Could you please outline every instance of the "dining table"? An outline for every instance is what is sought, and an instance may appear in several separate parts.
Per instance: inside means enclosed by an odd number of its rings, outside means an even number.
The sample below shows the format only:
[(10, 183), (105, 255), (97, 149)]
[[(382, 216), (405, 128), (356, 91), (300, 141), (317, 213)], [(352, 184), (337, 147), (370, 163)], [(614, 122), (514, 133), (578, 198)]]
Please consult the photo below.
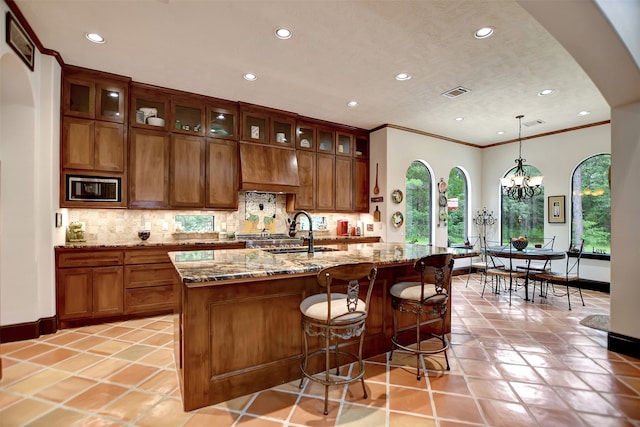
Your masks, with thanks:
[(491, 256), (502, 258), (521, 259), (526, 261), (526, 273), (524, 286), (525, 292), (525, 301), (529, 301), (528, 285), (530, 272), (531, 261), (536, 260), (547, 261), (564, 259), (565, 255), (565, 251), (556, 251), (545, 248), (525, 248), (521, 250), (517, 250), (510, 245), (503, 245), (499, 246), (488, 246), (486, 249)]

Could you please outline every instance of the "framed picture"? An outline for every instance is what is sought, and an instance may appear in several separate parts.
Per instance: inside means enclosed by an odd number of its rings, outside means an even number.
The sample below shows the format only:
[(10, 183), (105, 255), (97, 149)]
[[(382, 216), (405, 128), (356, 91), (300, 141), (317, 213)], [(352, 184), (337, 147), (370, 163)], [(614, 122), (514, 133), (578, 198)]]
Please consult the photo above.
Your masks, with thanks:
[(564, 195), (560, 196), (548, 196), (548, 223), (565, 223), (565, 196)]
[(27, 34), (15, 18), (10, 12), (7, 12), (6, 17), (6, 42), (13, 49), (29, 68), (32, 72), (34, 70), (35, 54), (35, 45), (27, 35)]

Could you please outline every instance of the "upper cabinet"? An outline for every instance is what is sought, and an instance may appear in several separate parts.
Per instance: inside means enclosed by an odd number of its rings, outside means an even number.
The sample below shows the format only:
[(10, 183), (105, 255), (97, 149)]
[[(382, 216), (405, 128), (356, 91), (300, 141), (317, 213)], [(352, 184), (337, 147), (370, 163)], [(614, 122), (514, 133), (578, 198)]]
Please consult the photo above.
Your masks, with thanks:
[(292, 113), (244, 104), (240, 104), (241, 120), (241, 141), (267, 144), (271, 144), (287, 148), (294, 148), (296, 143), (296, 115)]
[(168, 92), (156, 87), (137, 83), (132, 83), (131, 90), (130, 125), (134, 127), (168, 131), (171, 119), (170, 100), (170, 96)]
[(107, 201), (96, 201), (88, 197), (81, 201), (70, 195), (67, 176), (83, 176), (116, 178), (120, 182), (126, 182), (127, 154), (127, 129), (125, 125), (127, 118), (128, 90), (130, 78), (69, 66), (63, 69), (62, 80), (62, 112), (60, 157), (61, 161), (60, 182), (60, 207), (126, 207), (126, 191), (119, 186), (117, 195)]
[(340, 131), (336, 133), (337, 144), (336, 149), (336, 154), (341, 156), (352, 157), (353, 153), (354, 138), (352, 134)]
[(218, 103), (208, 105), (206, 111), (206, 136), (214, 138), (238, 141), (238, 112), (237, 103), (226, 102), (216, 102)]

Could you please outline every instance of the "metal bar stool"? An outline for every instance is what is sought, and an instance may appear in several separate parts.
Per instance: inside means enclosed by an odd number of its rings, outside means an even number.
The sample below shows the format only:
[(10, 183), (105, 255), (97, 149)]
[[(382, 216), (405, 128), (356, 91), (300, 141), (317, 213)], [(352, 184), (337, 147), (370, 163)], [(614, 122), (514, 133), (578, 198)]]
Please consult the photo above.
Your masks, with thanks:
[[(323, 269), (317, 275), (317, 282), (327, 292), (309, 296), (303, 300), (300, 306), (304, 336), (304, 356), (301, 366), (302, 377), (300, 384), (301, 389), (305, 378), (324, 385), (324, 414), (328, 415), (328, 391), (330, 386), (346, 384), (361, 380), (365, 399), (368, 397), (364, 381), (365, 368), (362, 353), (365, 327), (372, 291), (377, 273), (377, 269), (374, 263), (357, 263), (355, 264), (344, 264)], [(351, 374), (341, 377), (339, 355), (356, 362)], [(358, 354), (339, 347), (339, 340), (350, 340), (359, 336)], [(316, 373), (309, 366), (309, 359), (319, 355), (324, 355), (324, 372)], [(321, 348), (309, 353), (309, 337), (322, 337)], [(332, 292), (336, 287), (345, 288), (345, 293)], [(333, 366), (336, 370), (333, 377), (330, 372)], [(333, 365), (331, 361), (332, 354), (334, 359)]]
[[(420, 282), (400, 282), (393, 285), (390, 289), (393, 312), (393, 334), (392, 339), (393, 347), (389, 357), (391, 361), (396, 348), (415, 354), (417, 362), (417, 379), (420, 380), (420, 359), (422, 355), (429, 355), (444, 352), (446, 363), (446, 369), (450, 370), (448, 358), (446, 351), (449, 346), (445, 333), (445, 320), (448, 302), (451, 289), (452, 272), (454, 261), (451, 254), (439, 254), (427, 256), (417, 260), (414, 264), (414, 270), (420, 274)], [(398, 330), (397, 312), (413, 314), (415, 318), (415, 325)], [(401, 343), (400, 338), (403, 334), (415, 334), (415, 348)], [(441, 322), (439, 334), (431, 332), (422, 331), (423, 326)], [(421, 344), (434, 338), (438, 339), (441, 345), (434, 349), (425, 349)], [(426, 281), (432, 280), (433, 284)], [(424, 340), (425, 335), (428, 339)]]

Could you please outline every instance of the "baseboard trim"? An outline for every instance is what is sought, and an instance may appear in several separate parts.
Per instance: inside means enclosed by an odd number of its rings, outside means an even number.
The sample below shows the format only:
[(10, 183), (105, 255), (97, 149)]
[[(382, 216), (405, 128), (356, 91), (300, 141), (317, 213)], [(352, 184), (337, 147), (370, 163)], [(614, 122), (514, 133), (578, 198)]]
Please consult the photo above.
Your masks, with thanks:
[(42, 318), (33, 322), (29, 322), (18, 324), (0, 326), (0, 342), (4, 343), (25, 340), (38, 338), (40, 336), (55, 333), (57, 330), (57, 317), (55, 316), (46, 318)]
[(630, 337), (612, 332), (608, 332), (608, 350), (636, 358), (640, 359), (640, 339)]

